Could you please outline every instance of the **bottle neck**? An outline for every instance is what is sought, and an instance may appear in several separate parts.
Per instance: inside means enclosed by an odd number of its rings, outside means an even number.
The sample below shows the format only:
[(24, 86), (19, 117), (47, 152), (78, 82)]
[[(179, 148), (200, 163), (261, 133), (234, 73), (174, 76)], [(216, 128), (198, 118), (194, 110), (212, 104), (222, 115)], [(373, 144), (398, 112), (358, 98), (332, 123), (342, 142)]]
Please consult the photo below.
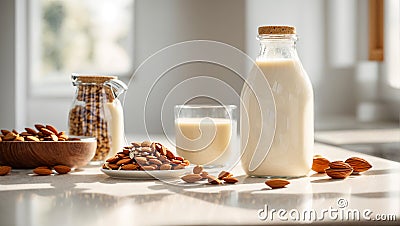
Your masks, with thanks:
[(293, 34), (287, 34), (281, 35), (271, 34), (269, 35), (259, 35), (258, 38), (260, 42), (260, 51), (257, 60), (278, 59), (298, 59), (296, 48), (297, 35)]

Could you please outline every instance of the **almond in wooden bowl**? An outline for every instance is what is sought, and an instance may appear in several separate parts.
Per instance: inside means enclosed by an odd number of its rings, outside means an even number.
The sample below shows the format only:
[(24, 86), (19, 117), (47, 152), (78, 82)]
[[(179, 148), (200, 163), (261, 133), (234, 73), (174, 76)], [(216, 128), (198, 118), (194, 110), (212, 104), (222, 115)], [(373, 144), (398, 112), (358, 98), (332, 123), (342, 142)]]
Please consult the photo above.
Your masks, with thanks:
[(80, 167), (88, 164), (95, 154), (97, 143), (95, 138), (87, 137), (79, 137), (80, 140), (61, 141), (63, 142), (55, 141), (43, 141), (39, 142), (35, 141), (18, 141), (0, 142), (0, 165), (8, 165), (14, 168), (30, 169), (45, 165), (47, 166), (62, 165), (68, 166), (72, 168)]

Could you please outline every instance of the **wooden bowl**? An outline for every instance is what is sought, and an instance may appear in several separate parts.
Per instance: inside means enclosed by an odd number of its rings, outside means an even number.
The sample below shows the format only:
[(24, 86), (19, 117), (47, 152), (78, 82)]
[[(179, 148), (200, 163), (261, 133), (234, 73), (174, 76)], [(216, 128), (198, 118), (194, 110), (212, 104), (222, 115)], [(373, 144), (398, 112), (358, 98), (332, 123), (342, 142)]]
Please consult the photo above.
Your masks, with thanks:
[(6, 141), (0, 142), (0, 165), (7, 165), (16, 168), (26, 169), (33, 168), (40, 166), (45, 166), (64, 165), (75, 168), (87, 165), (90, 160), (94, 157), (96, 151), (97, 143), (95, 138), (87, 137), (80, 137), (81, 141), (44, 141), (40, 142), (32, 141)]

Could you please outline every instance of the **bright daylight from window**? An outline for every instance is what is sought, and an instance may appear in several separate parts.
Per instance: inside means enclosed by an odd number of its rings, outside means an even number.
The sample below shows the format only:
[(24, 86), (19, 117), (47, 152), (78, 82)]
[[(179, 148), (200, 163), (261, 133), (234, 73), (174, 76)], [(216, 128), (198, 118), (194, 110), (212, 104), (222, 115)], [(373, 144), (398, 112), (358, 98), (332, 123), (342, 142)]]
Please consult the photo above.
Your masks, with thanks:
[(30, 6), (31, 50), (31, 72), (34, 80), (41, 79), (46, 79), (56, 80), (61, 77), (69, 77), (72, 72), (114, 74), (118, 75), (127, 74), (132, 69), (133, 21), (133, 0), (62, 0), (35, 0), (29, 2)]

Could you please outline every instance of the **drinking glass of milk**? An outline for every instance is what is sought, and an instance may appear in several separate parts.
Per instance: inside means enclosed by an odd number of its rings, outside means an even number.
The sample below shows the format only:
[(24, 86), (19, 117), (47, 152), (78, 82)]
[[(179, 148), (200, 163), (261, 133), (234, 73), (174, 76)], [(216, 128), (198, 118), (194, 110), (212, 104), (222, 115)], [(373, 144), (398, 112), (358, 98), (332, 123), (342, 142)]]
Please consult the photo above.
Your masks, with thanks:
[(175, 108), (175, 114), (176, 148), (178, 155), (182, 156), (190, 161), (191, 163), (211, 168), (216, 167), (223, 167), (232, 166), (239, 158), (240, 154), (238, 150), (237, 135), (237, 115), (236, 111), (237, 107), (233, 105), (178, 105)]

